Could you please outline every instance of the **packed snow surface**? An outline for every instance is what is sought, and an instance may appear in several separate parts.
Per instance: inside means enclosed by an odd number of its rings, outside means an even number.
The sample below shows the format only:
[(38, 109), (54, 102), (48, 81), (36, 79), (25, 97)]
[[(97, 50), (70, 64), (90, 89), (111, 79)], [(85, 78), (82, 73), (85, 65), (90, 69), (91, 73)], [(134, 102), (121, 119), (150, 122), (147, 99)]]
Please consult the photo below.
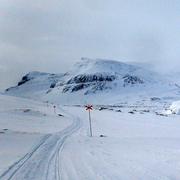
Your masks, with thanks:
[[(88, 112), (84, 106), (63, 106), (49, 102), (47, 107), (47, 103), (39, 102), (13, 97), (1, 95), (0, 98), (0, 158), (0, 179), (5, 180), (9, 179), (14, 180), (36, 180), (34, 179), (43, 180), (77, 180), (81, 179), (96, 180), (117, 180), (121, 179), (126, 180), (137, 180), (141, 179), (152, 180), (178, 180), (180, 177), (180, 145), (179, 141), (180, 123), (178, 116), (173, 114), (167, 115), (162, 107), (157, 105), (158, 102), (149, 106), (127, 106), (94, 106), (91, 112), (92, 126), (92, 138), (90, 135)], [(56, 111), (53, 110), (56, 105)]]

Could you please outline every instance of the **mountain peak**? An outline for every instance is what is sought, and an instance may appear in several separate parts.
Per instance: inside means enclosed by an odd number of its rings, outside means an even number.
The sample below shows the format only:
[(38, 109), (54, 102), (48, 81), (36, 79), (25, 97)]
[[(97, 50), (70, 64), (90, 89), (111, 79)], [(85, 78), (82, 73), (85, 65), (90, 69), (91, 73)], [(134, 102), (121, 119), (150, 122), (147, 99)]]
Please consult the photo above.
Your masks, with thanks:
[(75, 99), (72, 101), (79, 101), (77, 97), (81, 96), (81, 99), (87, 99), (90, 95), (94, 99), (96, 94), (102, 94), (106, 93), (108, 98), (111, 93), (110, 97), (114, 94), (124, 96), (128, 93), (132, 94), (133, 92), (137, 94), (141, 94), (143, 92), (148, 92), (156, 94), (164, 91), (168, 91), (171, 87), (175, 87), (173, 83), (171, 83), (159, 74), (136, 66), (113, 60), (96, 59), (82, 58), (82, 60), (76, 63), (73, 68), (64, 74), (56, 74), (42, 73), (35, 71), (29, 73), (25, 76), (22, 79), (18, 84), (18, 86), (10, 88), (6, 90), (5, 94), (13, 95), (23, 97), (30, 97), (34, 99), (41, 97), (55, 100), (60, 97), (66, 101), (66, 98)]

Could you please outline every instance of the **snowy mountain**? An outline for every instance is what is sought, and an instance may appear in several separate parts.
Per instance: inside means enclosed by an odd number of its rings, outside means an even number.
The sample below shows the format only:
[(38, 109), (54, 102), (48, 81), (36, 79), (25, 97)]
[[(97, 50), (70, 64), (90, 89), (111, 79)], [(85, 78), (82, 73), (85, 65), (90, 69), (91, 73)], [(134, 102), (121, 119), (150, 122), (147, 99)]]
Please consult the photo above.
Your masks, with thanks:
[(39, 98), (46, 93), (48, 89), (53, 87), (53, 83), (54, 85), (62, 75), (63, 74), (57, 74), (43, 73), (35, 71), (29, 73), (23, 77), (22, 78), (20, 82), (18, 82), (17, 86), (6, 89), (6, 90), (4, 93), (4, 94), (11, 95), (15, 96), (28, 98), (34, 96), (34, 99)]
[[(120, 98), (124, 100), (128, 98), (133, 98), (134, 95), (142, 96), (144, 95), (148, 96), (148, 95), (152, 98), (155, 96), (160, 96), (160, 95), (178, 88), (175, 84), (161, 75), (152, 71), (136, 66), (117, 61), (109, 60), (96, 59), (94, 60), (86, 58), (82, 58), (80, 62), (77, 62), (71, 70), (64, 74), (52, 74), (35, 72), (31, 72), (22, 78), (22, 79), (17, 86), (10, 88), (5, 91), (5, 94), (35, 99), (50, 100), (55, 102), (60, 98), (62, 103), (96, 103), (98, 98), (100, 99), (100, 102), (111, 101), (113, 97), (116, 97), (116, 103), (118, 103)], [(103, 98), (105, 93), (106, 98), (107, 99)]]
[(144, 87), (150, 85), (164, 84), (168, 85), (169, 81), (165, 80), (165, 78), (154, 72), (148, 71), (142, 68), (116, 61), (108, 60), (92, 60), (83, 58), (81, 62), (76, 63), (73, 69), (68, 72), (61, 78), (59, 82), (57, 82), (55, 88), (59, 88), (62, 89), (62, 93), (70, 92), (74, 92), (82, 90), (85, 95), (90, 94), (97, 93), (104, 90), (114, 90), (118, 88), (127, 87)]
[[(160, 179), (179, 179), (180, 175), (179, 168), (180, 147), (179, 140), (180, 123), (179, 118), (176, 114), (180, 114), (179, 87), (161, 75), (139, 66), (108, 60), (92, 60), (85, 58), (82, 61), (75, 64), (74, 68), (64, 74), (54, 74), (35, 72), (31, 72), (24, 76), (16, 86), (8, 89), (3, 93), (6, 95), (0, 95), (0, 140), (1, 144), (0, 157), (0, 180), (15, 179), (21, 180), (28, 179), (35, 179), (39, 180), (52, 179), (71, 179), (75, 180), (84, 179), (97, 180), (101, 179), (128, 180), (147, 179), (145, 180)], [(93, 105), (92, 117), (90, 126), (89, 113), (84, 106), (88, 104)], [(50, 102), (45, 105), (44, 100)]]

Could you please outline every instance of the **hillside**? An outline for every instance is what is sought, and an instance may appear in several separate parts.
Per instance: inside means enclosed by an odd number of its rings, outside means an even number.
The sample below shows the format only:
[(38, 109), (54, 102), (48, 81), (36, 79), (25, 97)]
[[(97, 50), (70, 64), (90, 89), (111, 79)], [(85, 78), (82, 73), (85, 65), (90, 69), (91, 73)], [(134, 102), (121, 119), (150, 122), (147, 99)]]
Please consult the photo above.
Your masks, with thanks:
[(173, 96), (175, 92), (177, 95), (178, 88), (174, 83), (163, 76), (155, 72), (136, 66), (117, 61), (97, 59), (93, 60), (86, 58), (82, 58), (81, 61), (77, 62), (72, 69), (64, 74), (52, 74), (35, 72), (31, 72), (22, 78), (22, 79), (17, 86), (7, 89), (4, 94), (34, 99), (39, 100), (49, 100), (54, 102), (58, 102), (60, 98), (61, 103), (66, 104), (75, 104), (79, 103), (84, 104), (95, 104), (104, 103), (117, 104), (121, 101), (125, 101), (130, 97), (133, 101), (134, 96), (139, 96), (143, 100), (149, 99), (154, 97)]
[[(40, 180), (59, 179), (71, 179), (75, 180), (84, 179), (90, 179), (97, 180), (101, 179), (128, 180), (147, 179), (145, 180), (160, 179), (179, 179), (180, 175), (179, 170), (179, 160), (180, 150), (179, 138), (180, 124), (179, 117), (175, 114), (180, 114), (180, 102), (178, 101), (180, 96), (179, 87), (169, 79), (159, 74), (137, 65), (137, 66), (120, 62), (107, 60), (92, 60), (84, 58), (65, 74), (53, 74), (37, 72), (31, 72), (24, 76), (17, 84), (17, 86), (7, 89), (0, 97), (0, 140), (1, 144), (0, 159), (0, 179), (4, 180), (11, 179), (36, 179)], [(89, 119), (89, 114), (84, 105), (89, 104), (94, 105), (91, 114), (91, 126)], [(92, 130), (92, 138), (90, 132), (90, 126)], [(42, 102), (49, 101), (48, 105)]]
[(53, 86), (59, 79), (62, 75), (63, 74), (56, 74), (44, 73), (35, 71), (31, 71), (33, 72), (30, 72), (22, 78), (20, 82), (18, 82), (17, 86), (6, 89), (4, 93), (3, 94), (16, 96), (19, 97), (28, 98), (32, 97), (32, 99), (39, 99), (46, 94), (47, 90)]

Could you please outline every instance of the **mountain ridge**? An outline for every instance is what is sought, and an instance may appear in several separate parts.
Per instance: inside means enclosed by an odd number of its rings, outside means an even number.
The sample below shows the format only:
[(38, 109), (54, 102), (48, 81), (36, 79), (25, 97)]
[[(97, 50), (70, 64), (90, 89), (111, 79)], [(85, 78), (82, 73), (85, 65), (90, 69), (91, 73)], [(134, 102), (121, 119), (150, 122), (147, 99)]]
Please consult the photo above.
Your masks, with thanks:
[(8, 88), (3, 94), (29, 98), (38, 99), (49, 99), (56, 102), (57, 97), (61, 99), (63, 103), (70, 102), (75, 103), (84, 102), (90, 99), (95, 102), (100, 95), (105, 94), (107, 99), (114, 95), (120, 98), (128, 97), (132, 97), (135, 95), (142, 96), (142, 94), (151, 94), (151, 96), (159, 96), (165, 92), (172, 92), (172, 90), (176, 88), (175, 83), (168, 80), (164, 77), (156, 72), (150, 71), (141, 67), (136, 66), (121, 62), (112, 60), (106, 60), (96, 59), (92, 60), (87, 58), (83, 58), (82, 60), (76, 63), (72, 69), (63, 74), (58, 74), (42, 73), (34, 71), (29, 73), (23, 77), (21, 81), (14, 87)]

